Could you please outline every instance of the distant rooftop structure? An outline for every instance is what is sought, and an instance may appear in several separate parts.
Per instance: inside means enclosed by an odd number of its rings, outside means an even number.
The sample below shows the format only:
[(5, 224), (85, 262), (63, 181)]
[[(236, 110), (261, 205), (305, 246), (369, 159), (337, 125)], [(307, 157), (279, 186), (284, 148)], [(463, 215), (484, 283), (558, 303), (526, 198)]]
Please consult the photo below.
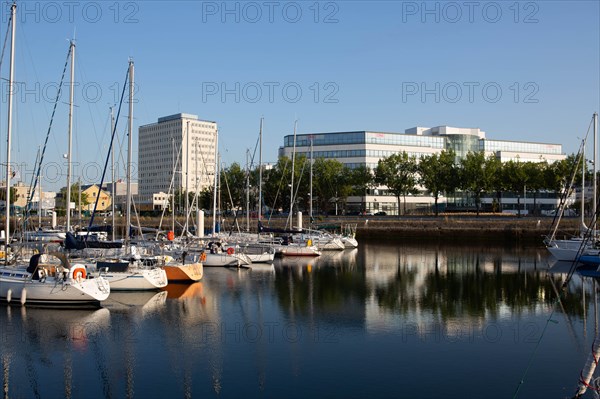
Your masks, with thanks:
[[(182, 119), (199, 120), (199, 119), (198, 115), (191, 114), (185, 113), (177, 113), (179, 114), (175, 114), (163, 117), (159, 117), (158, 119), (158, 123), (163, 123), (163, 122), (180, 120)], [(215, 123), (212, 121), (205, 121), (207, 122), (211, 122)]]
[(430, 128), (426, 127), (415, 127), (405, 130), (405, 134), (425, 135), (434, 136), (462, 135), (467, 135), (476, 136), (480, 139), (485, 139), (485, 132), (477, 128), (462, 128), (446, 126), (444, 125)]

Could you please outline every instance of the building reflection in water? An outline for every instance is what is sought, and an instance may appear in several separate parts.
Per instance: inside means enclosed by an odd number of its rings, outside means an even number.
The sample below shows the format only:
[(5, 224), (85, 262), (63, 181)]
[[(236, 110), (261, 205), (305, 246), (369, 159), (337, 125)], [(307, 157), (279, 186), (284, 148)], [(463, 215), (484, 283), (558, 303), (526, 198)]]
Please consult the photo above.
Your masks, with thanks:
[[(562, 274), (548, 274), (548, 260), (537, 251), (512, 250), (503, 248), (441, 247), (396, 247), (394, 251), (387, 250), (381, 245), (365, 245), (364, 250), (365, 279), (369, 296), (366, 302), (367, 329), (374, 332), (390, 330), (407, 323), (418, 330), (429, 331), (431, 325), (440, 326), (445, 329), (444, 333), (450, 335), (460, 326), (470, 329), (482, 328), (486, 322), (507, 319), (513, 315), (522, 313), (539, 314), (547, 311), (556, 299), (557, 287), (561, 287), (566, 276)], [(569, 286), (571, 293), (568, 297), (568, 313), (583, 314), (582, 293), (576, 288), (577, 281)]]

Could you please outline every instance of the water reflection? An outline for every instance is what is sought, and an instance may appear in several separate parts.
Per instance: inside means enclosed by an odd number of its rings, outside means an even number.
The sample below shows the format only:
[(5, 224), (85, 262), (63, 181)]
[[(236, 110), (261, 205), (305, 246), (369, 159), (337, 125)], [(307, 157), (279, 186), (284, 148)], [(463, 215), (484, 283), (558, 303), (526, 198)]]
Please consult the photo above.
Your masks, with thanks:
[[(535, 387), (544, 386), (545, 394), (575, 388), (574, 383), (593, 339), (590, 307), (593, 289), (588, 279), (575, 278), (568, 284), (561, 302), (555, 301), (567, 276), (548, 260), (543, 249), (529, 249), (388, 245), (364, 242), (359, 249), (325, 253), (317, 258), (277, 258), (273, 264), (249, 269), (208, 268), (202, 281), (191, 285), (169, 285), (164, 291), (148, 293), (113, 293), (103, 309), (90, 312), (11, 307), (0, 307), (3, 344), (1, 355), (5, 397), (57, 396), (74, 397), (258, 396), (409, 397), (439, 397), (434, 384), (426, 383), (432, 375), (440, 376), (446, 397), (477, 397), (510, 396), (553, 307), (557, 306), (550, 343), (552, 356), (544, 356), (545, 364), (533, 363)], [(468, 378), (486, 367), (502, 378), (473, 381)], [(522, 397), (531, 397), (540, 392), (525, 389)]]
[[(109, 325), (110, 313), (106, 308), (93, 311), (72, 310), (52, 311), (36, 308), (26, 308), (0, 307), (0, 324), (2, 328), (2, 341), (0, 358), (2, 357), (4, 397), (26, 397), (43, 395), (47, 388), (58, 396), (73, 397), (73, 386), (78, 383), (74, 378), (73, 358), (90, 351), (93, 347), (95, 338)], [(58, 379), (50, 376), (57, 375)]]

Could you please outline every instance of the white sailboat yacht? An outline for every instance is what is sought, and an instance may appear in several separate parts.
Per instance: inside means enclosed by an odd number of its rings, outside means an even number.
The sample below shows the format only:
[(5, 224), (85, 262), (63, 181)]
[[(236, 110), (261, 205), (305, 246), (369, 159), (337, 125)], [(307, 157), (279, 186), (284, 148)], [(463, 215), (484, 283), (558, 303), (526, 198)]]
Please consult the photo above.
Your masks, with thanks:
[[(557, 259), (561, 261), (573, 261), (579, 256), (583, 254), (590, 255), (600, 255), (600, 249), (594, 247), (596, 241), (594, 237), (584, 240), (584, 235), (589, 234), (595, 237), (596, 231), (589, 231), (584, 220), (584, 202), (585, 181), (583, 178), (581, 192), (581, 235), (568, 239), (556, 239), (556, 232), (564, 210), (564, 203), (562, 203), (559, 209), (558, 219), (550, 236), (545, 239), (544, 242), (549, 252)], [(593, 171), (593, 198), (592, 202), (593, 210), (592, 214), (596, 215), (596, 202), (597, 196), (596, 189), (597, 185), (596, 181), (597, 169), (596, 163), (597, 147), (597, 120), (598, 114), (594, 113), (592, 121), (594, 140), (593, 144), (594, 148), (593, 153), (594, 162)], [(583, 140), (580, 152), (582, 165), (582, 176), (585, 177), (586, 170), (585, 165), (585, 139)]]
[[(125, 242), (120, 243), (81, 240), (79, 244), (84, 244), (82, 250), (84, 251), (91, 246), (96, 246), (101, 255), (97, 258), (87, 261), (88, 266), (98, 271), (102, 277), (108, 280), (113, 291), (133, 291), (156, 290), (167, 286), (168, 280), (166, 271), (161, 267), (154, 265), (144, 265), (135, 247), (129, 243), (129, 231), (127, 227)], [(131, 172), (130, 167), (131, 161), (133, 103), (134, 65), (130, 59), (128, 69), (129, 93), (129, 126), (127, 184), (127, 206), (126, 213), (127, 225), (130, 226), (131, 192)], [(106, 250), (111, 250), (111, 244), (119, 244), (112, 247), (124, 252), (119, 256), (107, 256)], [(76, 247), (78, 243), (69, 234), (65, 244), (71, 243)], [(114, 125), (111, 133), (113, 137), (116, 130)], [(113, 143), (111, 139), (111, 148)]]
[[(20, 265), (8, 266), (8, 256), (5, 257), (5, 266), (0, 269), (0, 301), (8, 303), (15, 303), (23, 305), (66, 306), (100, 306), (100, 302), (106, 299), (110, 293), (110, 287), (108, 281), (101, 277), (95, 278), (88, 278), (85, 267), (78, 265), (70, 265), (64, 254), (53, 254), (61, 262), (52, 262), (48, 255), (35, 254), (30, 258), (28, 266)], [(12, 3), (10, 21), (12, 26), (10, 60), (10, 67), (9, 88), (14, 81), (14, 52), (15, 38), (16, 4)], [(11, 88), (8, 102), (7, 157), (7, 165), (10, 165), (10, 161), (12, 125), (12, 103), (14, 92)], [(10, 206), (6, 206), (5, 232), (6, 246), (5, 250), (7, 254), (10, 241)], [(10, 205), (10, 168), (7, 166), (6, 203)], [(69, 55), (73, 49), (73, 43), (70, 44)]]

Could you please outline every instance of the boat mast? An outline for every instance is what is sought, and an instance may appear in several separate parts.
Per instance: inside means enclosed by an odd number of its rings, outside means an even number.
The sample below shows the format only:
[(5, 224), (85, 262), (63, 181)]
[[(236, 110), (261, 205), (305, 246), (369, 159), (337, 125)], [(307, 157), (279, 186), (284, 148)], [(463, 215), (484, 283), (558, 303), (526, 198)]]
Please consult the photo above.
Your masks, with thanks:
[[(175, 176), (177, 172), (177, 161), (179, 160), (178, 158), (176, 162), (175, 149), (175, 139), (176, 138), (172, 137), (172, 153), (173, 177), (173, 181), (175, 184)], [(171, 219), (172, 223), (171, 230), (174, 234), (175, 230), (175, 185), (174, 183), (173, 185), (173, 189), (171, 201), (172, 207), (172, 217)]]
[[(201, 211), (200, 204), (199, 191), (199, 187), (200, 181), (199, 183), (198, 166), (198, 140), (195, 140), (195, 143), (193, 143), (193, 149), (195, 164), (194, 168), (195, 190), (196, 212), (196, 217), (197, 223), (195, 231), (197, 237), (200, 237), (199, 228), (200, 220), (200, 216), (199, 212)], [(203, 224), (203, 219), (202, 222)]]
[[(8, 86), (9, 90), (7, 122), (7, 149), (6, 172), (6, 187), (5, 206), (6, 210), (5, 227), (5, 239), (6, 251), (10, 240), (10, 184), (11, 176), (10, 165), (12, 124), (12, 108), (14, 93), (14, 62), (15, 40), (16, 3), (13, 3), (11, 7), (11, 40), (9, 76)], [(8, 255), (5, 256), (5, 261), (8, 262)]]
[(258, 201), (258, 221), (260, 222), (262, 218), (262, 168), (263, 170), (262, 163), (262, 142), (263, 120), (264, 118), (261, 117), (260, 123), (259, 138), (259, 185), (258, 190), (259, 188)]
[(581, 201), (580, 210), (581, 228), (585, 225), (584, 221), (585, 203), (585, 177), (587, 166), (587, 159), (585, 153), (585, 141), (584, 139), (583, 149), (582, 166), (582, 174), (581, 195), (580, 194)]
[[(38, 229), (41, 230), (42, 224), (41, 214), (42, 208), (42, 189), (41, 180), (42, 178), (41, 169), (38, 184)], [(40, 160), (41, 156), (41, 150), (39, 146), (38, 147), (38, 154), (36, 158), (37, 159), (36, 163), (41, 162)]]
[(295, 161), (296, 141), (296, 137), (297, 119), (294, 123), (293, 142), (292, 162), (291, 171), (290, 197), (290, 209), (288, 218), (289, 222), (290, 229), (294, 228), (293, 227), (293, 219), (294, 185), (294, 175)]
[(313, 181), (313, 141), (311, 137), (310, 142), (310, 167), (309, 184), (310, 188), (309, 197), (309, 228), (312, 229), (313, 213), (313, 202), (312, 198), (313, 192), (312, 190), (313, 186), (312, 187)]
[[(594, 162), (593, 167), (593, 201), (592, 207), (593, 214), (592, 212), (593, 217), (596, 217), (597, 205), (596, 203), (597, 199), (597, 151), (597, 113), (594, 113), (593, 116), (593, 134), (594, 138), (593, 143), (593, 158)], [(595, 227), (593, 230), (593, 239), (596, 236), (595, 231)]]
[(66, 196), (65, 200), (66, 208), (66, 231), (70, 231), (71, 227), (71, 219), (70, 206), (71, 192), (72, 154), (71, 156), (72, 148), (73, 103), (74, 93), (74, 75), (75, 53), (75, 42), (71, 39), (70, 44), (71, 63), (70, 64), (70, 92), (69, 109), (68, 132), (67, 166)]
[[(81, 196), (82, 192), (81, 191), (81, 178), (79, 175), (78, 180), (78, 223), (80, 227), (82, 224), (81, 220), (82, 218)], [(100, 191), (99, 189), (98, 195), (100, 195)]]
[[(112, 198), (111, 199), (112, 226), (112, 233), (111, 240), (114, 241), (115, 239), (115, 190), (116, 192), (115, 185), (115, 175), (114, 152), (114, 141), (111, 147), (111, 175), (112, 173), (111, 179), (112, 183), (111, 194)], [(113, 111), (113, 107), (111, 105), (110, 109), (111, 125), (111, 136), (115, 128), (114, 125), (115, 123)]]
[(134, 62), (130, 57), (129, 62), (129, 104), (128, 127), (128, 142), (126, 188), (126, 216), (125, 237), (125, 241), (129, 242), (130, 238), (131, 210), (131, 185), (132, 147), (133, 122), (134, 82)]
[(189, 207), (189, 157), (190, 153), (189, 146), (189, 121), (187, 121), (186, 132), (186, 168), (185, 173), (186, 177), (185, 200), (185, 215), (186, 213), (185, 228), (187, 234), (188, 229)]
[(212, 232), (214, 237), (216, 234), (216, 217), (217, 195), (218, 171), (219, 171), (218, 158), (218, 129), (215, 134), (215, 142), (214, 163), (215, 161), (214, 170), (214, 176), (213, 199), (213, 210), (212, 227)]
[(250, 204), (250, 170), (249, 153), (249, 149), (247, 149), (246, 152), (246, 232), (249, 232), (250, 228), (250, 208), (249, 210)]

